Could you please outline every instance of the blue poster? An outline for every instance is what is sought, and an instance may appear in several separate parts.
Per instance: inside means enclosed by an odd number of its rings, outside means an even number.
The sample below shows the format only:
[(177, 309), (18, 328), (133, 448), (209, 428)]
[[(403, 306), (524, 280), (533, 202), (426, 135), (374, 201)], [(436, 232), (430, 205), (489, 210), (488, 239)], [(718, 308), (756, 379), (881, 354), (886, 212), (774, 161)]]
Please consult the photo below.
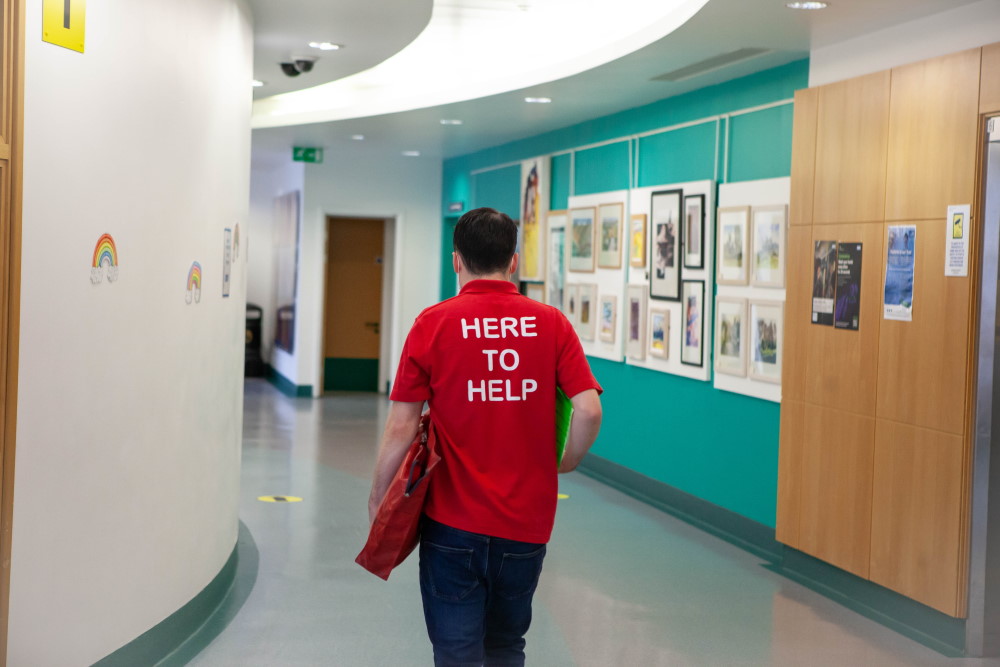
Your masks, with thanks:
[(916, 227), (911, 225), (893, 226), (888, 227), (887, 255), (884, 296), (884, 319), (906, 321), (912, 321), (914, 265)]

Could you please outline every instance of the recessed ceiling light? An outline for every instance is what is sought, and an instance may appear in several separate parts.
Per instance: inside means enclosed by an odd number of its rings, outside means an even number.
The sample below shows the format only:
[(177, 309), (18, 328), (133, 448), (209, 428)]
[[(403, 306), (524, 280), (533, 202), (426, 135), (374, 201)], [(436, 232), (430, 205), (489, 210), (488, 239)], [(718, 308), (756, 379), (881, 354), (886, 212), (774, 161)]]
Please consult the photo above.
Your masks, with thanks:
[(344, 47), (339, 44), (328, 42), (309, 42), (308, 45), (312, 48), (314, 48), (325, 51), (338, 50)]
[(823, 9), (828, 7), (828, 3), (820, 1), (798, 1), (794, 2), (790, 2), (786, 3), (786, 7), (793, 9), (814, 10)]
[(409, 151), (404, 151), (403, 150), (402, 155), (409, 157), (416, 157), (420, 156), (420, 151), (411, 150)]
[(452, 126), (462, 125), (463, 121), (459, 119), (441, 119), (440, 122), (441, 125), (454, 125)]
[(357, 141), (363, 141), (365, 138), (365, 136), (361, 134), (356, 134), (351, 136), (351, 139)]
[(265, 81), (257, 80), (256, 79), (252, 81), (252, 85), (254, 88), (261, 87), (265, 85)]
[(525, 97), (524, 100), (527, 103), (531, 103), (544, 104), (551, 103), (552, 99), (545, 97)]

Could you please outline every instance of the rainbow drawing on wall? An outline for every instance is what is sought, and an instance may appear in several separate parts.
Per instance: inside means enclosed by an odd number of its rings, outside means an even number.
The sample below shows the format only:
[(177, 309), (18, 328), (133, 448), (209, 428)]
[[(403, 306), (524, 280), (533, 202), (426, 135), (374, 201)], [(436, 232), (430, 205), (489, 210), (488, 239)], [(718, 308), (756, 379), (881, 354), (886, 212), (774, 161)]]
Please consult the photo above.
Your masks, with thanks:
[(196, 261), (190, 267), (187, 278), (186, 295), (185, 299), (187, 304), (200, 302), (202, 278), (202, 271), (200, 263)]
[(239, 257), (240, 239), (240, 226), (238, 222), (234, 224), (233, 239), (233, 258), (235, 259)]
[(91, 273), (91, 280), (94, 285), (100, 284), (105, 276), (110, 283), (116, 281), (119, 273), (117, 249), (113, 237), (105, 232), (99, 239), (94, 249)]

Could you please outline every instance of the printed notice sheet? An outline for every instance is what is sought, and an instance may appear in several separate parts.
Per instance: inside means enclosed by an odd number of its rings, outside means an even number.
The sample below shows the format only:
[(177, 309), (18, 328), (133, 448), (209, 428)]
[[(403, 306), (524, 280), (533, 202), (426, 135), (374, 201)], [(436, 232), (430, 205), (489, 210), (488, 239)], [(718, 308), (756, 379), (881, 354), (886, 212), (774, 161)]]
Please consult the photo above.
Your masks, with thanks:
[(834, 327), (840, 329), (859, 330), (861, 284), (862, 252), (862, 243), (846, 243), (842, 242), (838, 244), (837, 265), (836, 300), (834, 322)]
[(968, 276), (968, 232), (970, 212), (970, 204), (949, 206), (947, 216), (946, 235), (945, 276)]
[(834, 301), (837, 277), (837, 241), (814, 241), (814, 261), (812, 311), (812, 323), (826, 325), (834, 325)]
[(887, 257), (884, 296), (884, 319), (891, 320), (912, 321), (914, 268), (916, 227), (912, 225), (888, 226)]

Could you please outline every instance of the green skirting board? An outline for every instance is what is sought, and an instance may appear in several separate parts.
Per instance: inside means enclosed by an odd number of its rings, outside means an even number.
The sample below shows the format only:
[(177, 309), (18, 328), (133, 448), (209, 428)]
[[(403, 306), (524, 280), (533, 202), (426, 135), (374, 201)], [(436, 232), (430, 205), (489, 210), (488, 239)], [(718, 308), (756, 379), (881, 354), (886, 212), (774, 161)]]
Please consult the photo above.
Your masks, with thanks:
[(378, 359), (334, 358), (325, 358), (324, 363), (324, 391), (355, 391), (378, 392)]

